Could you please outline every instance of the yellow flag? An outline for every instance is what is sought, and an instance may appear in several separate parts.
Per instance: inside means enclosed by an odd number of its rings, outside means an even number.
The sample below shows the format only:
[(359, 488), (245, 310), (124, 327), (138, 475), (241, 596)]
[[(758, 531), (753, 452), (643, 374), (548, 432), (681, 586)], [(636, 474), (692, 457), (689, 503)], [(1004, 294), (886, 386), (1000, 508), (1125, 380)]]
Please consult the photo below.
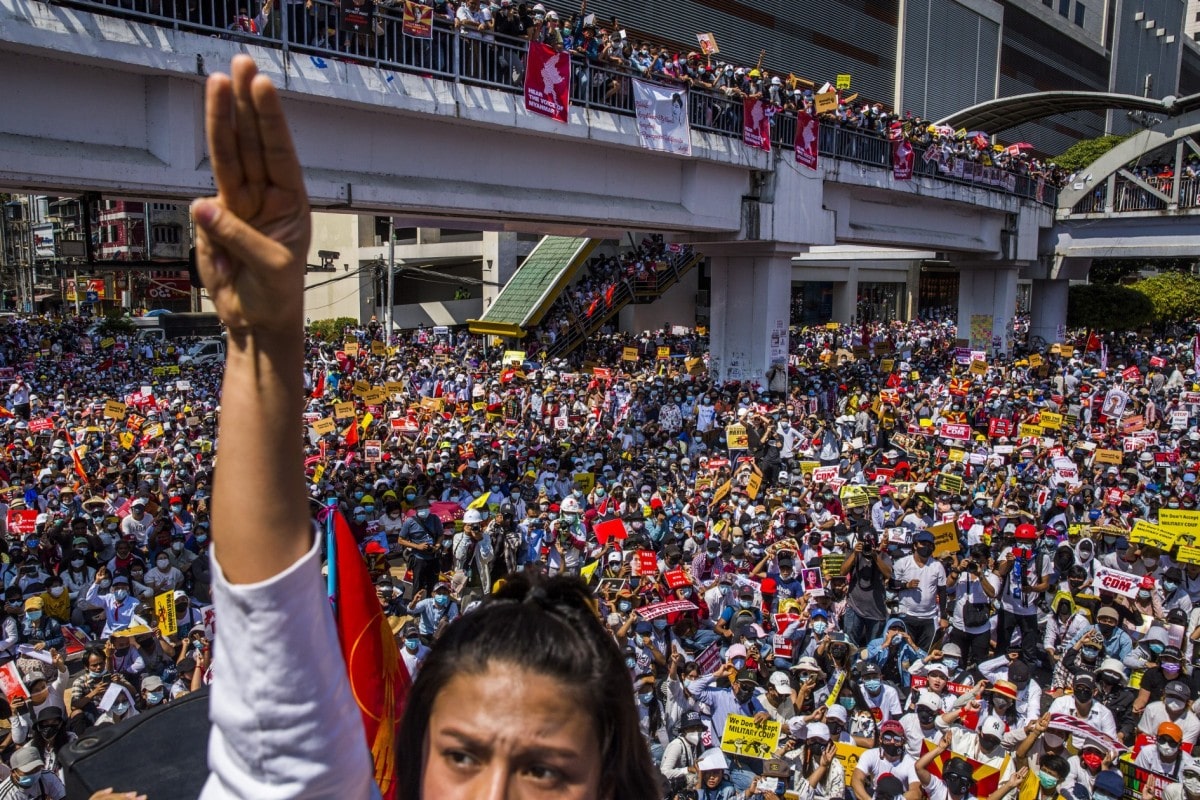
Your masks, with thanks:
[(481, 510), (487, 506), (487, 502), (491, 492), (485, 492), (480, 497), (475, 499), (468, 505), (468, 509)]
[(365, 432), (368, 428), (373, 420), (373, 415), (369, 412), (364, 415), (360, 423), (361, 430)]
[(601, 561), (597, 560), (580, 568), (580, 574), (585, 580), (585, 582), (590, 582), (594, 575)]

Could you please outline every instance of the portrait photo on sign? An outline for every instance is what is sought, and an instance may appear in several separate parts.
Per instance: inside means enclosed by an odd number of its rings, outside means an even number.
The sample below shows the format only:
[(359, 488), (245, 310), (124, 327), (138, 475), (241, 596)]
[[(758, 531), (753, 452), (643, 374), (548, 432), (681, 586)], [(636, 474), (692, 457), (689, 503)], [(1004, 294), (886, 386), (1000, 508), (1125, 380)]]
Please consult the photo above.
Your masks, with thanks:
[(823, 577), (819, 568), (809, 568), (801, 571), (801, 577), (804, 587), (805, 593), (814, 596), (824, 596)]

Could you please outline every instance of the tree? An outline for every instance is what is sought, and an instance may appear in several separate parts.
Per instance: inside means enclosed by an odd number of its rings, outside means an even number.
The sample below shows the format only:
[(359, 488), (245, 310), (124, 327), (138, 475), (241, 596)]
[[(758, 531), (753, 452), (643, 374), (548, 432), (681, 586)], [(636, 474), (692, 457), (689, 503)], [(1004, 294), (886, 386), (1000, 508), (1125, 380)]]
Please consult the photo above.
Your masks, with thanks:
[(106, 312), (104, 318), (98, 322), (97, 333), (103, 338), (132, 334), (135, 330), (135, 326), (131, 319), (124, 316), (121, 309), (114, 309)]
[(347, 327), (355, 328), (359, 325), (358, 320), (350, 317), (340, 317), (332, 319), (317, 320), (311, 323), (309, 327), (312, 334), (326, 342), (339, 343), (344, 340), (344, 332)]
[(1110, 284), (1126, 283), (1128, 278), (1136, 279), (1140, 271), (1179, 272), (1187, 273), (1192, 271), (1196, 259), (1188, 258), (1145, 259), (1130, 258), (1128, 259), (1097, 259), (1093, 260), (1088, 276), (1089, 283)]
[(1200, 307), (1200, 277), (1186, 273), (1172, 272), (1165, 272), (1159, 275), (1137, 282), (1131, 288), (1147, 297), (1151, 302), (1156, 320), (1163, 322), (1177, 322), (1196, 316)]
[(1152, 322), (1154, 318), (1154, 306), (1147, 295), (1132, 288), (1114, 285), (1086, 284), (1069, 287), (1067, 321), (1069, 327), (1105, 331), (1135, 330)]
[(1096, 160), (1124, 140), (1127, 136), (1107, 135), (1090, 139), (1081, 140), (1077, 142), (1053, 160), (1055, 164), (1062, 168), (1072, 172), (1082, 169)]

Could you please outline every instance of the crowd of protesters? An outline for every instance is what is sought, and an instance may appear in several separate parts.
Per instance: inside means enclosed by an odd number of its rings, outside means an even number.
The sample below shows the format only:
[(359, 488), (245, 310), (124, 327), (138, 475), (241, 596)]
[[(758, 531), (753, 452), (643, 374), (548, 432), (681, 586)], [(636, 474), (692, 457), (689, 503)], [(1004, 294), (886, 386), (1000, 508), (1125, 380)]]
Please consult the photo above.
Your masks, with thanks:
[[(332, 502), (342, 509), (374, 575), (405, 664), (415, 674), (445, 629), (508, 576), (529, 571), (580, 575), (596, 593), (599, 614), (623, 652), (646, 743), (662, 773), (664, 797), (930, 798), (1117, 799), (1128, 793), (1200, 800), (1199, 721), (1190, 706), (1200, 690), (1200, 556), (1196, 483), (1200, 468), (1200, 395), (1192, 340), (1081, 337), (1018, 361), (970, 351), (945, 321), (798, 330), (792, 336), (786, 391), (709, 380), (704, 337), (693, 331), (601, 336), (568, 359), (542, 360), (534, 342), (522, 367), (466, 333), (431, 339), (425, 331), (384, 342), (377, 324), (308, 343), (306, 464), (313, 509)], [(209, 503), (218, 407), (218, 371), (179, 365), (173, 348), (146, 355), (127, 337), (88, 336), (84, 321), (24, 319), (0, 329), (6, 416), (0, 425), (4, 544), (0, 655), (8, 723), (0, 797), (62, 797), (61, 747), (98, 726), (114, 724), (198, 689), (211, 678)], [(175, 606), (176, 630), (163, 630), (153, 604), (165, 594)], [(617, 261), (625, 266), (656, 254), (640, 251)]]

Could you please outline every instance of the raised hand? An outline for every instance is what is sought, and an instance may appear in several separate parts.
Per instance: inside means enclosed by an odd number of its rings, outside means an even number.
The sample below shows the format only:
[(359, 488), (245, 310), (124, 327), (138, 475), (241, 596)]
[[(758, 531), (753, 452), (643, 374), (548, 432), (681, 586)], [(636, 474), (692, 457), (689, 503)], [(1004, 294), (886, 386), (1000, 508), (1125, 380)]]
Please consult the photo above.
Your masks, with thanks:
[(200, 276), (221, 318), (235, 336), (258, 331), (299, 335), (303, 317), (303, 266), (310, 240), (309, 206), (301, 172), (277, 92), (268, 77), (258, 75), (253, 59), (241, 54), (232, 60), (231, 75), (211, 75), (206, 89), (206, 124), (217, 197), (197, 199), (191, 209), (197, 225), (197, 264)]

